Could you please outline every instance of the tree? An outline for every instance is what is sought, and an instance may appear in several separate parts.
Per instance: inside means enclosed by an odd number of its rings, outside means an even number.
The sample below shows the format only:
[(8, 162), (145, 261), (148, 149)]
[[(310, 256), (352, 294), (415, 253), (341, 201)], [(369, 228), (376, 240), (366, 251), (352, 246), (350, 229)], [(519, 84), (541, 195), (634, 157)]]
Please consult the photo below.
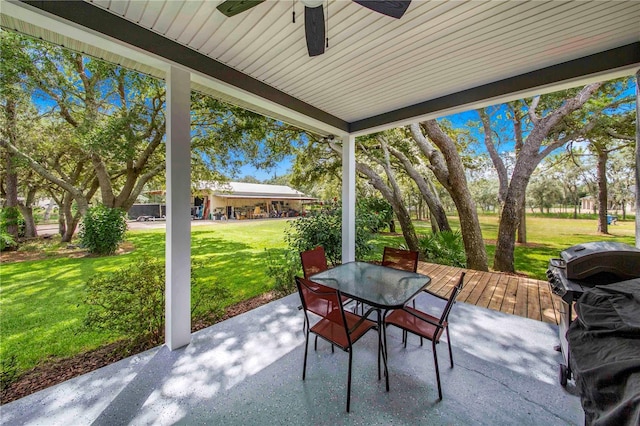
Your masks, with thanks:
[(467, 183), (463, 162), (455, 140), (440, 126), (436, 120), (428, 120), (419, 124), (411, 124), (410, 129), (411, 135), (421, 151), (428, 160), (432, 171), (438, 180), (451, 196), (458, 212), (468, 266), (469, 268), (484, 271), (488, 270), (486, 251), (477, 215), (476, 207)]
[[(405, 241), (409, 249), (414, 251), (418, 251), (418, 241), (409, 212), (406, 207), (402, 196), (402, 192), (395, 177), (395, 173), (391, 167), (387, 144), (383, 136), (381, 144), (383, 153), (383, 158), (376, 158), (365, 145), (366, 142), (371, 142), (371, 138), (359, 142), (359, 148), (360, 157), (364, 156), (383, 170), (387, 178), (388, 184), (383, 180), (378, 172), (370, 165), (361, 159), (356, 161), (356, 169), (359, 173), (367, 178), (372, 186), (377, 189), (386, 200), (391, 204), (400, 224)], [(328, 141), (329, 146), (337, 155), (341, 156), (342, 152), (342, 148), (332, 141)], [(380, 142), (382, 139), (375, 138)]]
[[(502, 271), (514, 272), (514, 260), (515, 236), (522, 219), (526, 188), (533, 172), (542, 159), (558, 148), (570, 141), (580, 139), (592, 129), (596, 121), (607, 109), (620, 104), (620, 85), (616, 82), (604, 83), (595, 83), (579, 88), (525, 100), (518, 106), (512, 108), (516, 146), (516, 162), (510, 177), (502, 211), (494, 261), (494, 269)], [(523, 121), (522, 110), (527, 112), (528, 128), (517, 124)], [(485, 145), (492, 146), (491, 132), (485, 132)], [(487, 114), (481, 116), (485, 121), (490, 114), (486, 110)], [(524, 131), (516, 130), (527, 128), (526, 138)], [(597, 93), (597, 99), (591, 99)]]
[(483, 211), (483, 212), (494, 211), (499, 204), (498, 191), (498, 185), (497, 180), (482, 177), (469, 182), (469, 188), (472, 194), (473, 198), (479, 205)]
[(584, 163), (583, 156), (584, 150), (579, 148), (573, 147), (564, 154), (554, 155), (547, 158), (547, 169), (557, 183), (561, 186), (562, 194), (562, 201), (564, 208), (568, 205), (573, 207), (573, 218), (577, 219), (580, 202), (580, 198), (586, 194), (584, 187), (589, 184), (590, 178), (587, 167)]
[[(62, 210), (64, 241), (73, 234), (79, 217), (86, 212), (92, 196), (99, 192), (102, 203), (107, 207), (128, 210), (148, 184), (159, 187), (163, 186), (165, 121), (165, 82), (59, 47), (2, 31), (2, 49), (13, 54), (8, 64), (22, 82), (23, 98), (34, 101), (42, 112), (49, 115), (46, 127), (57, 130), (48, 141), (39, 141), (38, 149), (13, 143), (7, 138), (2, 138), (0, 145), (10, 153), (21, 158), (29, 167), (47, 180)], [(192, 93), (193, 126), (192, 139), (192, 175), (197, 179), (224, 180), (224, 172), (233, 172), (244, 162), (249, 161), (258, 168), (269, 168), (292, 151), (292, 144), (303, 132), (291, 126), (227, 104), (199, 93)]]
[(527, 190), (527, 194), (529, 198), (529, 203), (532, 208), (538, 208), (540, 213), (544, 213), (544, 208), (548, 212), (553, 205), (562, 201), (562, 192), (560, 184), (556, 176), (555, 176), (547, 170), (543, 170), (538, 173), (534, 173), (528, 186)]
[(51, 126), (60, 129), (64, 139), (56, 134), (55, 140), (58, 144), (38, 144), (38, 148), (46, 148), (45, 155), (34, 155), (41, 153), (26, 146), (18, 146), (10, 140), (3, 139), (2, 144), (8, 151), (20, 157), (36, 172), (69, 194), (58, 199), (69, 201), (60, 205), (65, 221), (63, 240), (68, 240), (73, 233), (77, 221), (71, 212), (71, 200), (75, 203), (80, 214), (85, 212), (97, 185), (104, 205), (126, 209), (131, 206), (148, 181), (164, 169), (163, 151), (158, 149), (164, 139), (164, 120), (163, 113), (164, 83), (112, 64), (86, 57), (78, 53), (16, 35), (3, 32), (3, 47), (14, 52), (13, 66), (24, 81), (23, 96), (27, 99), (38, 99), (39, 108), (55, 114), (50, 117)]
[[(589, 149), (597, 158), (598, 206), (598, 232), (608, 234), (607, 210), (609, 206), (608, 193), (608, 183), (607, 174), (609, 157), (616, 152), (624, 149), (633, 145), (633, 138), (629, 137), (635, 125), (635, 115), (632, 110), (621, 114), (620, 110), (626, 106), (625, 102), (631, 101), (632, 97), (622, 97), (610, 110), (608, 114), (597, 115), (585, 136), (588, 140)], [(620, 82), (621, 89), (625, 89), (631, 81)]]
[(634, 165), (633, 146), (627, 145), (626, 147), (618, 151), (611, 153), (610, 160), (607, 170), (609, 183), (608, 187), (609, 197), (615, 207), (622, 209), (622, 219), (625, 220), (627, 212), (626, 208), (627, 204), (635, 201), (635, 196), (633, 191), (634, 181), (634, 172), (633, 174)]
[[(446, 214), (445, 210), (435, 190), (431, 179), (427, 177), (428, 169), (419, 152), (414, 144), (407, 143), (406, 138), (396, 138), (395, 144), (387, 144), (387, 149), (397, 160), (397, 167), (402, 169), (414, 182), (429, 209), (434, 224), (433, 229), (434, 232), (445, 231), (451, 231)], [(406, 129), (403, 129), (403, 133), (406, 133)]]

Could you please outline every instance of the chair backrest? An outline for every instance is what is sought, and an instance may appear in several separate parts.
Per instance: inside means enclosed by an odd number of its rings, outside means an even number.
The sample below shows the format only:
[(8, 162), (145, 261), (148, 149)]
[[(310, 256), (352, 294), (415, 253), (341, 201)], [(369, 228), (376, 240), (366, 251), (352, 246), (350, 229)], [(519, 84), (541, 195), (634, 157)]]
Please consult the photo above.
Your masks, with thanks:
[(344, 337), (351, 347), (351, 339), (349, 335), (346, 318), (341, 300), (341, 295), (339, 291), (304, 278), (296, 277), (296, 283), (301, 300), (307, 323), (310, 324), (307, 312), (311, 312), (339, 326), (333, 332)]
[(458, 295), (462, 289), (463, 285), (463, 281), (465, 276), (465, 272), (462, 272), (457, 284), (454, 287), (450, 295), (446, 305), (441, 315), (439, 322), (441, 325), (448, 321), (448, 317), (451, 310), (455, 302)]
[(412, 251), (392, 248), (390, 247), (384, 247), (382, 265), (397, 269), (415, 272), (417, 271), (419, 253), (416, 251)]
[(303, 252), (300, 254), (304, 278), (309, 278), (311, 275), (327, 270), (328, 266), (326, 256), (323, 247), (319, 246), (314, 249)]

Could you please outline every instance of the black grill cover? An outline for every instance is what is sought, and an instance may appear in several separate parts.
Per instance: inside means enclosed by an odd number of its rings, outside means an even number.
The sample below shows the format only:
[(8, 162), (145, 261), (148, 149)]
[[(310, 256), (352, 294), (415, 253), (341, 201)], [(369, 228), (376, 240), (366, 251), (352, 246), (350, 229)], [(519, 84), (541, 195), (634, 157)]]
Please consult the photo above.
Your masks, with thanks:
[(571, 367), (576, 377), (576, 387), (580, 393), (587, 425), (640, 425), (640, 278), (602, 286), (597, 286), (584, 293), (576, 303), (577, 320), (572, 323), (567, 333), (572, 363)]

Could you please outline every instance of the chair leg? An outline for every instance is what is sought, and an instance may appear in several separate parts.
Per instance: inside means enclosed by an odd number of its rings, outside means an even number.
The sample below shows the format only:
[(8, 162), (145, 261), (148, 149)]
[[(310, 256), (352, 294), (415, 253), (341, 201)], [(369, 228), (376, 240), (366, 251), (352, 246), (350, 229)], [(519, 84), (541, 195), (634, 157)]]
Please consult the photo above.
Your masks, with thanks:
[(439, 374), (439, 370), (437, 357), (436, 346), (436, 342), (432, 340), (432, 347), (433, 351), (435, 368), (437, 383), (439, 398), (439, 400), (442, 400), (442, 395), (440, 379)]
[(352, 360), (352, 350), (348, 350), (349, 356), (348, 373), (347, 394), (347, 400), (346, 411), (349, 412), (350, 410), (350, 405), (351, 385), (351, 380)]
[(454, 366), (452, 355), (451, 342), (450, 344), (449, 330), (447, 325), (446, 330), (448, 347), (450, 358), (450, 365), (452, 369)]
[(315, 339), (314, 346), (314, 350), (317, 351), (317, 347), (318, 337), (316, 334)]
[(306, 368), (308, 349), (309, 338), (309, 334), (308, 329), (306, 333), (305, 345), (305, 349), (303, 367), (303, 372), (302, 379), (304, 382), (306, 375)]

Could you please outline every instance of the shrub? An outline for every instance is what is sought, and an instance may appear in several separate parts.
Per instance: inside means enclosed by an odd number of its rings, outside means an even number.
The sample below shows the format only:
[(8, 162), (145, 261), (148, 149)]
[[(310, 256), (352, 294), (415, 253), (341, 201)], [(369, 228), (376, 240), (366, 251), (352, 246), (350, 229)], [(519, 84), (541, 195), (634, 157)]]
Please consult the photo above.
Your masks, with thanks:
[(17, 247), (17, 243), (12, 235), (3, 230), (0, 229), (0, 251), (11, 250), (16, 248)]
[(298, 253), (289, 250), (285, 251), (283, 255), (278, 255), (278, 250), (272, 249), (266, 249), (268, 261), (267, 264), (268, 275), (272, 277), (274, 281), (274, 292), (279, 297), (284, 297), (296, 291), (295, 276), (299, 274), (301, 265)]
[(375, 234), (387, 227), (393, 218), (393, 209), (390, 203), (381, 198), (375, 197), (365, 197), (363, 198), (359, 198), (356, 204), (356, 215), (359, 225), (363, 226), (368, 231)]
[(466, 267), (466, 257), (462, 237), (459, 231), (444, 231), (433, 234), (419, 237), (419, 248), (425, 259), (434, 263), (452, 266), (462, 267)]
[(100, 204), (89, 209), (84, 217), (80, 226), (79, 238), (83, 247), (87, 248), (90, 253), (105, 255), (113, 254), (116, 250), (119, 244), (124, 240), (124, 236), (127, 229), (126, 218), (126, 212), (119, 208), (110, 208)]
[[(285, 240), (293, 252), (301, 252), (320, 246), (324, 248), (328, 261), (334, 265), (340, 264), (342, 259), (342, 214), (341, 207), (337, 204), (326, 209), (313, 216), (299, 218), (289, 223), (289, 228), (285, 230)], [(364, 225), (356, 220), (356, 258), (363, 258), (373, 249), (369, 242), (371, 236)]]
[[(94, 275), (86, 284), (86, 294), (84, 302), (90, 306), (84, 321), (85, 327), (115, 331), (128, 337), (133, 344), (145, 343), (151, 345), (161, 344), (164, 337), (165, 315), (165, 266), (163, 261), (143, 257), (130, 265), (110, 273)], [(198, 272), (192, 269), (191, 282), (193, 291), (192, 304), (192, 316), (205, 317), (219, 317), (222, 313), (222, 304), (228, 296), (227, 290), (215, 285), (210, 286), (199, 285)]]
[(13, 225), (17, 225), (18, 229), (18, 237), (24, 237), (25, 233), (25, 224), (24, 219), (17, 207), (7, 207), (0, 209), (0, 251), (17, 249), (18, 243), (13, 235), (7, 232), (9, 226)]

